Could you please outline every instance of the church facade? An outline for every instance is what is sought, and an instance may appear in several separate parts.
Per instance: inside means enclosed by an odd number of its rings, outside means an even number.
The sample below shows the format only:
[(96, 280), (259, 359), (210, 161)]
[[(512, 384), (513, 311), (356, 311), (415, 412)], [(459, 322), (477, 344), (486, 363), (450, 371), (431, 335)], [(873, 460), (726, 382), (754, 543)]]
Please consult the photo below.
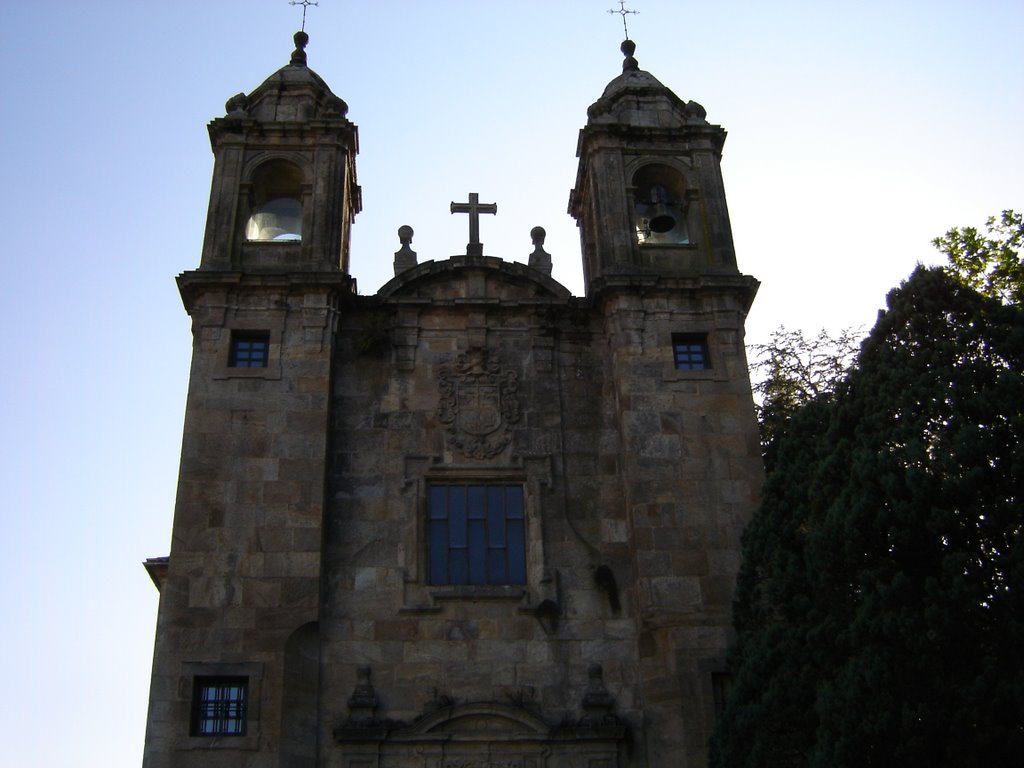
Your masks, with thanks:
[[(355, 169), (358, 138), (345, 104), (307, 65), (303, 32), (290, 62), (251, 93), (230, 98), (225, 115), (209, 124), (215, 168), (201, 265), (177, 278), (195, 338), (170, 556), (146, 561), (160, 594), (144, 766), (284, 768), (701, 767), (722, 689), (741, 532), (756, 503), (763, 471), (744, 350), (744, 322), (758, 283), (737, 268), (720, 168), (725, 131), (638, 66), (627, 40), (623, 70), (590, 108), (578, 142), (579, 170), (568, 206), (579, 227), (587, 296), (576, 297), (553, 279), (540, 228), (528, 265), (486, 256), (473, 233), (464, 255), (419, 263), (404, 227), (393, 278), (373, 295), (357, 295), (349, 271), (349, 232), (361, 204)], [(472, 196), (465, 207), (472, 221), (487, 209)]]

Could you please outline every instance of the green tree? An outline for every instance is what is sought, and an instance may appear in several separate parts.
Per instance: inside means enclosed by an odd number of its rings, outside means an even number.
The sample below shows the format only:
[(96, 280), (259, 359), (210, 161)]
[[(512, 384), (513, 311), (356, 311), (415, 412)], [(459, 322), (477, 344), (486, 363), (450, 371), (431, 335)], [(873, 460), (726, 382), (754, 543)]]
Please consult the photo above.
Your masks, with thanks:
[(751, 366), (754, 377), (753, 388), (761, 436), (762, 449), (767, 468), (773, 465), (777, 439), (785, 432), (791, 418), (798, 410), (812, 400), (830, 396), (853, 363), (860, 341), (860, 333), (847, 328), (834, 337), (822, 329), (815, 338), (809, 337), (799, 330), (791, 330), (781, 326), (772, 333), (768, 343), (751, 345), (754, 361)]
[(976, 292), (942, 269), (919, 268), (889, 298), (854, 367), (830, 397), (812, 399), (793, 414), (778, 443), (760, 509), (745, 534), (735, 613), (737, 638), (732, 657), (734, 689), (711, 744), (714, 766), (755, 766), (1012, 765), (1024, 754), (1024, 670), (1018, 649), (1024, 646), (1024, 516), (1021, 497), (1024, 486), (1024, 309)]
[(991, 216), (986, 223), (986, 231), (983, 235), (975, 227), (951, 228), (945, 235), (934, 239), (932, 244), (945, 254), (950, 262), (948, 270), (971, 287), (986, 295), (995, 297), (1006, 303), (1021, 304), (1024, 299), (1024, 265), (1020, 253), (1024, 240), (1024, 217), (1012, 210), (1004, 210), (999, 217)]

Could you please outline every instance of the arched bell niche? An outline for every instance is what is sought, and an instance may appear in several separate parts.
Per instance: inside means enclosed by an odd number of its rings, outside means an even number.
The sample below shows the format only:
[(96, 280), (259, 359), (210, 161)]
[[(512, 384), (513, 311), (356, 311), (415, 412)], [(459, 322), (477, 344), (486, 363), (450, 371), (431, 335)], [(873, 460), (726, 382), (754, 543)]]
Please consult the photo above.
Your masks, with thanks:
[(637, 241), (641, 246), (659, 244), (685, 244), (690, 243), (686, 218), (686, 183), (678, 170), (663, 164), (648, 164), (637, 170), (631, 183), (634, 190), (635, 226)]
[(296, 165), (285, 160), (276, 159), (267, 162), (258, 167), (252, 176), (250, 190), (250, 214), (246, 226), (246, 239), (250, 241), (298, 241), (302, 239), (303, 208), (301, 200), (303, 180), (302, 170)]

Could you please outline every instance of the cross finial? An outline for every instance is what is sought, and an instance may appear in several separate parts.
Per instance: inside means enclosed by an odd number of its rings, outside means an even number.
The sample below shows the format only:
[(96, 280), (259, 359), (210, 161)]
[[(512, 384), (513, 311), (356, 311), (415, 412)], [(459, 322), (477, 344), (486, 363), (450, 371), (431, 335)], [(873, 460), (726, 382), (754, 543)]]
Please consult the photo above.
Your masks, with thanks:
[(289, 4), (294, 6), (299, 5), (303, 6), (302, 25), (300, 30), (304, 32), (304, 28), (306, 17), (306, 11), (309, 6), (319, 6), (319, 0), (289, 0)]
[(632, 10), (628, 10), (625, 8), (626, 0), (619, 0), (620, 9), (609, 9), (608, 14), (618, 14), (622, 17), (622, 21), (624, 29), (625, 38), (629, 39), (626, 17), (630, 14), (637, 15), (640, 11)]
[(478, 193), (469, 193), (469, 203), (461, 203), (451, 202), (450, 213), (468, 213), (470, 221), (469, 226), (469, 242), (467, 246), (467, 256), (483, 256), (483, 247), (479, 237), (479, 213), (497, 214), (497, 205), (493, 203), (479, 203)]

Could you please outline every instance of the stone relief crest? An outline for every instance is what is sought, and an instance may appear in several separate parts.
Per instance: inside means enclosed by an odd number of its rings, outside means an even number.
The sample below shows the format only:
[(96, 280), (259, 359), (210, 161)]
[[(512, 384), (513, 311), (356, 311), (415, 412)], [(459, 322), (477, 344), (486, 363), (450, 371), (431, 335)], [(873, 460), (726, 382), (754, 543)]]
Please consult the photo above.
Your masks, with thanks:
[(442, 367), (439, 376), (440, 401), (437, 415), (446, 428), (448, 444), (477, 459), (491, 458), (505, 448), (511, 440), (510, 425), (519, 421), (518, 378), (515, 372), (503, 369), (499, 361), (491, 357), (486, 349), (474, 348), (458, 356), (453, 364)]

